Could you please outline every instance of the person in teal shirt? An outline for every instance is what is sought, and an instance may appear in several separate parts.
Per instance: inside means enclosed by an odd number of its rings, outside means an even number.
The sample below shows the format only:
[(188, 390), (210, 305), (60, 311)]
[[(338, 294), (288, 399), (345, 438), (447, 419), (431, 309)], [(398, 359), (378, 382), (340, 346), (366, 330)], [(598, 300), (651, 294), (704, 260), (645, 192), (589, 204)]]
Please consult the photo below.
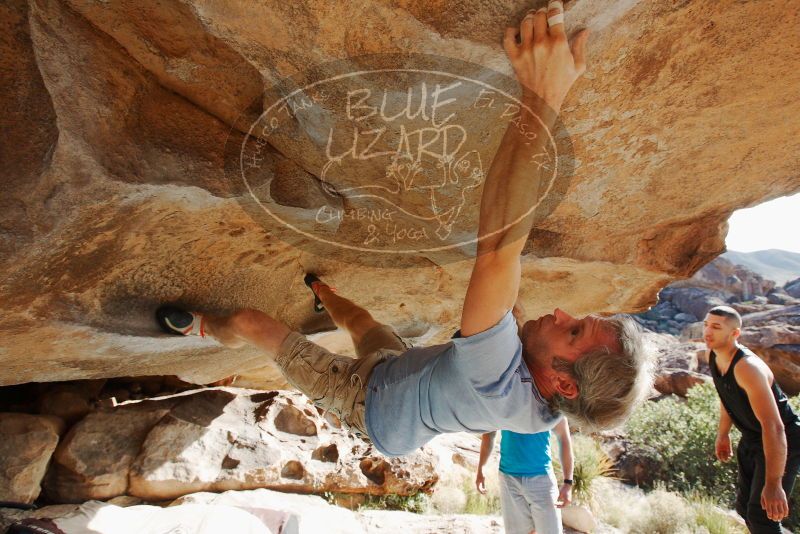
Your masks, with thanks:
[[(563, 532), (560, 509), (571, 502), (572, 480), (574, 460), (569, 427), (566, 418), (562, 418), (553, 429), (558, 439), (562, 469), (565, 477), (559, 491), (552, 466), (550, 446), (550, 431), (528, 434), (522, 434), (506, 430), (501, 430), (500, 475), (501, 504), (506, 534), (527, 534), (534, 532), (541, 534), (559, 534)], [(494, 447), (495, 432), (483, 434), (475, 486), (481, 494), (486, 494), (483, 468)]]

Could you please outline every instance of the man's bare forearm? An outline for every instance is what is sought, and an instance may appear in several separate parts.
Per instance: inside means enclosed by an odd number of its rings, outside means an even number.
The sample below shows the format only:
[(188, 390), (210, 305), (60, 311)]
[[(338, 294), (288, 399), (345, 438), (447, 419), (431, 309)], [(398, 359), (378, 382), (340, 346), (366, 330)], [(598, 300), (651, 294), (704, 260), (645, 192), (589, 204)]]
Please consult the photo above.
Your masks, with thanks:
[(731, 429), (732, 425), (732, 421), (727, 411), (720, 401), (719, 405), (720, 415), (718, 431), (718, 434), (723, 435), (728, 435)]
[(533, 220), (533, 208), (537, 201), (547, 177), (553, 173), (554, 165), (550, 136), (556, 119), (556, 111), (536, 97), (526, 97), (523, 101), (530, 109), (521, 108), (517, 116), (509, 125), (489, 169), (484, 187), (480, 211), (478, 255), (501, 251), (505, 257), (519, 256), (529, 235)]
[(572, 450), (572, 442), (567, 421), (565, 417), (555, 428), (559, 444), (559, 449), (563, 475), (565, 479), (572, 479), (574, 474), (574, 454)]
[(787, 444), (783, 424), (778, 424), (766, 426), (762, 428), (762, 438), (765, 457), (765, 483), (780, 484), (784, 473), (787, 454)]
[(482, 435), (481, 442), (481, 447), (479, 455), (478, 470), (480, 472), (485, 465), (493, 450), (494, 446), (495, 432), (490, 432)]

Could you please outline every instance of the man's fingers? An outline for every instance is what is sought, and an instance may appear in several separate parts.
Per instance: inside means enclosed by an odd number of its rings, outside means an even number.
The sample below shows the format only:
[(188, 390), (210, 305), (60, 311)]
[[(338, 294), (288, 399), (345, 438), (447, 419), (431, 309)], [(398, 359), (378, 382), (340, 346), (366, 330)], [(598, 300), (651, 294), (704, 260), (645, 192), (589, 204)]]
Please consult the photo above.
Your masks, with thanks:
[(550, 35), (556, 37), (565, 37), (563, 5), (561, 1), (557, 0), (552, 0), (548, 3), (547, 14), (547, 19)]
[(576, 69), (579, 73), (583, 73), (586, 68), (585, 48), (589, 33), (589, 29), (583, 29), (574, 36), (571, 46), (571, 49), (573, 56)]
[(519, 29), (515, 27), (507, 27), (504, 34), (503, 45), (505, 50), (507, 54), (510, 58), (515, 58), (518, 53), (518, 45), (516, 41), (517, 36), (519, 33)]
[(520, 24), (519, 32), (521, 37), (521, 46), (524, 48), (529, 48), (532, 46), (534, 33), (534, 18), (535, 12), (530, 10), (523, 19)]
[(547, 9), (543, 7), (535, 11), (533, 18), (533, 43), (540, 43), (546, 40), (547, 36)]
[(774, 503), (768, 500), (762, 496), (761, 501), (761, 505), (769, 519), (774, 520), (775, 514), (775, 510)]

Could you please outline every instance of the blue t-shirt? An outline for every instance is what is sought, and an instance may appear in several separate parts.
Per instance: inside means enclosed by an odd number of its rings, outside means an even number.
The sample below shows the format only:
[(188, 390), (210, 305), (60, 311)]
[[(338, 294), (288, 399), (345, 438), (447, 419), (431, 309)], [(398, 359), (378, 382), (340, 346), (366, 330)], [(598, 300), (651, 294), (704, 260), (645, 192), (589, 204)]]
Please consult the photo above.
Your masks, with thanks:
[(550, 440), (550, 431), (529, 434), (517, 433), (512, 431), (502, 430), (500, 446), (500, 471), (508, 475), (525, 477), (545, 475), (552, 471)]
[(539, 393), (522, 358), (522, 347), (510, 309), (496, 325), (480, 333), (464, 338), (456, 338), (445, 344), (411, 349), (398, 356), (392, 355), (384, 362), (375, 367), (369, 381), (366, 402), (366, 429), (377, 450), (388, 456), (398, 456), (410, 453), (441, 433), (466, 431), (479, 434), (505, 428), (522, 433), (533, 433), (549, 430), (559, 421)]

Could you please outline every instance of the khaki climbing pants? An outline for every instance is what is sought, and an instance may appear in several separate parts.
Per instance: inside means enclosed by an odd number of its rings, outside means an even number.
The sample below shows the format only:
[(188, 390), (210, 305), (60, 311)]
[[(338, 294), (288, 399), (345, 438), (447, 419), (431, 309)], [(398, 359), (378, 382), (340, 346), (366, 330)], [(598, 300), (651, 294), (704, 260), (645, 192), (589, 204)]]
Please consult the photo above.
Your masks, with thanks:
[(367, 438), (365, 419), (366, 388), (373, 369), (385, 360), (388, 354), (401, 354), (411, 347), (410, 343), (402, 339), (390, 325), (379, 325), (368, 331), (356, 348), (357, 358), (337, 355), (314, 343), (298, 332), (291, 332), (282, 344), (275, 360), (288, 382), (308, 397), (316, 405), (333, 413), (359, 437)]

